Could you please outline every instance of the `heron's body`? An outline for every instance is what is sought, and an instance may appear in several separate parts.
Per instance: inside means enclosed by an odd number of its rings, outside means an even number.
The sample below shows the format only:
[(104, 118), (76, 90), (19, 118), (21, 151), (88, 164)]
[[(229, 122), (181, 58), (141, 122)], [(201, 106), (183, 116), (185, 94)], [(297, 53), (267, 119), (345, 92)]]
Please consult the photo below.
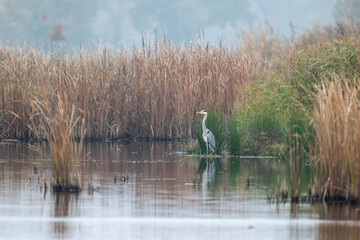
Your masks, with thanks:
[(215, 153), (216, 151), (216, 147), (215, 140), (214, 136), (210, 130), (206, 128), (205, 122), (207, 117), (207, 112), (204, 110), (201, 111), (196, 113), (198, 113), (204, 115), (202, 122), (202, 129), (203, 131), (202, 136), (207, 148), (207, 155), (208, 153), (209, 148), (211, 152)]

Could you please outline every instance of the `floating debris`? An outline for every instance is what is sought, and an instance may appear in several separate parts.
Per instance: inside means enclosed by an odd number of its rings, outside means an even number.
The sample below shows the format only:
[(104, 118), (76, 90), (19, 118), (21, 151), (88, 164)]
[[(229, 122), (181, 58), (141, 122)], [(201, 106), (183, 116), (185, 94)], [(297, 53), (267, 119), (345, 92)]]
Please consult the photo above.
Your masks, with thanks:
[(70, 185), (66, 186), (58, 185), (53, 185), (52, 187), (54, 192), (60, 192), (73, 193), (77, 193), (81, 192), (81, 187), (80, 187), (77, 185)]
[(92, 183), (89, 183), (88, 186), (88, 192), (90, 195), (94, 193), (95, 192), (99, 192), (100, 190), (100, 188), (98, 187), (94, 187)]
[(123, 176), (119, 178), (116, 176), (114, 178), (114, 182), (116, 185), (117, 181), (124, 182), (122, 183), (128, 182), (129, 178), (128, 179), (128, 175), (124, 176)]

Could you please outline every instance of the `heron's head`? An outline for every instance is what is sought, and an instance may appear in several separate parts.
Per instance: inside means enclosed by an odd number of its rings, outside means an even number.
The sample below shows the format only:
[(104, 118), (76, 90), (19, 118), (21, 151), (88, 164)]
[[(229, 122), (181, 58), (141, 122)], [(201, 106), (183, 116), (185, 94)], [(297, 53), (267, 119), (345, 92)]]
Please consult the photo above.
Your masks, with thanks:
[(198, 114), (207, 115), (207, 111), (206, 110), (202, 110), (198, 112), (196, 113)]

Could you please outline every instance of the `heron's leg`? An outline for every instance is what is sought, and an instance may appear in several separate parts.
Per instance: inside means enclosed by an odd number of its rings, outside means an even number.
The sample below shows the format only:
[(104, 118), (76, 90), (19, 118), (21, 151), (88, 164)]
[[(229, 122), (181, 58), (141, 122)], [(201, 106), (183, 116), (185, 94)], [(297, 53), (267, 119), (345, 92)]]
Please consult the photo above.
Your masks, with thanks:
[(207, 149), (207, 153), (206, 156), (208, 156), (208, 152), (209, 144), (206, 144)]

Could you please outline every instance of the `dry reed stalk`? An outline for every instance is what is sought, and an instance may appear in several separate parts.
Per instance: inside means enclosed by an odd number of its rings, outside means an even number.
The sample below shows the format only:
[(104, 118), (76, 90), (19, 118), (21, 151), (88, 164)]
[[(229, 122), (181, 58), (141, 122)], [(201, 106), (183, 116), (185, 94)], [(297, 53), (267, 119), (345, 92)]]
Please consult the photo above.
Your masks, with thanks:
[[(78, 168), (79, 160), (82, 150), (82, 142), (84, 130), (83, 127), (83, 123), (79, 123), (80, 117), (76, 117), (75, 106), (69, 98), (66, 92), (61, 90), (69, 87), (64, 79), (61, 79), (61, 74), (59, 73), (58, 91), (54, 93), (52, 98), (39, 101), (34, 100), (33, 105), (37, 114), (33, 114), (38, 117), (36, 120), (32, 119), (33, 126), (35, 121), (39, 121), (39, 129), (49, 143), (50, 151), (54, 162), (53, 183), (52, 183), (54, 191), (64, 191), (77, 192), (81, 190), (80, 177), (80, 173)], [(80, 139), (80, 143), (74, 141), (74, 132), (77, 128), (81, 128)], [(35, 132), (38, 133), (37, 126), (34, 126)]]
[(316, 144), (319, 162), (318, 163), (319, 170), (317, 175), (319, 178), (323, 198), (339, 198), (348, 200), (359, 199), (360, 181), (360, 122), (359, 81), (352, 82), (348, 80), (341, 81), (337, 79), (332, 81), (324, 81), (320, 88), (314, 113), (314, 126), (316, 134)]

